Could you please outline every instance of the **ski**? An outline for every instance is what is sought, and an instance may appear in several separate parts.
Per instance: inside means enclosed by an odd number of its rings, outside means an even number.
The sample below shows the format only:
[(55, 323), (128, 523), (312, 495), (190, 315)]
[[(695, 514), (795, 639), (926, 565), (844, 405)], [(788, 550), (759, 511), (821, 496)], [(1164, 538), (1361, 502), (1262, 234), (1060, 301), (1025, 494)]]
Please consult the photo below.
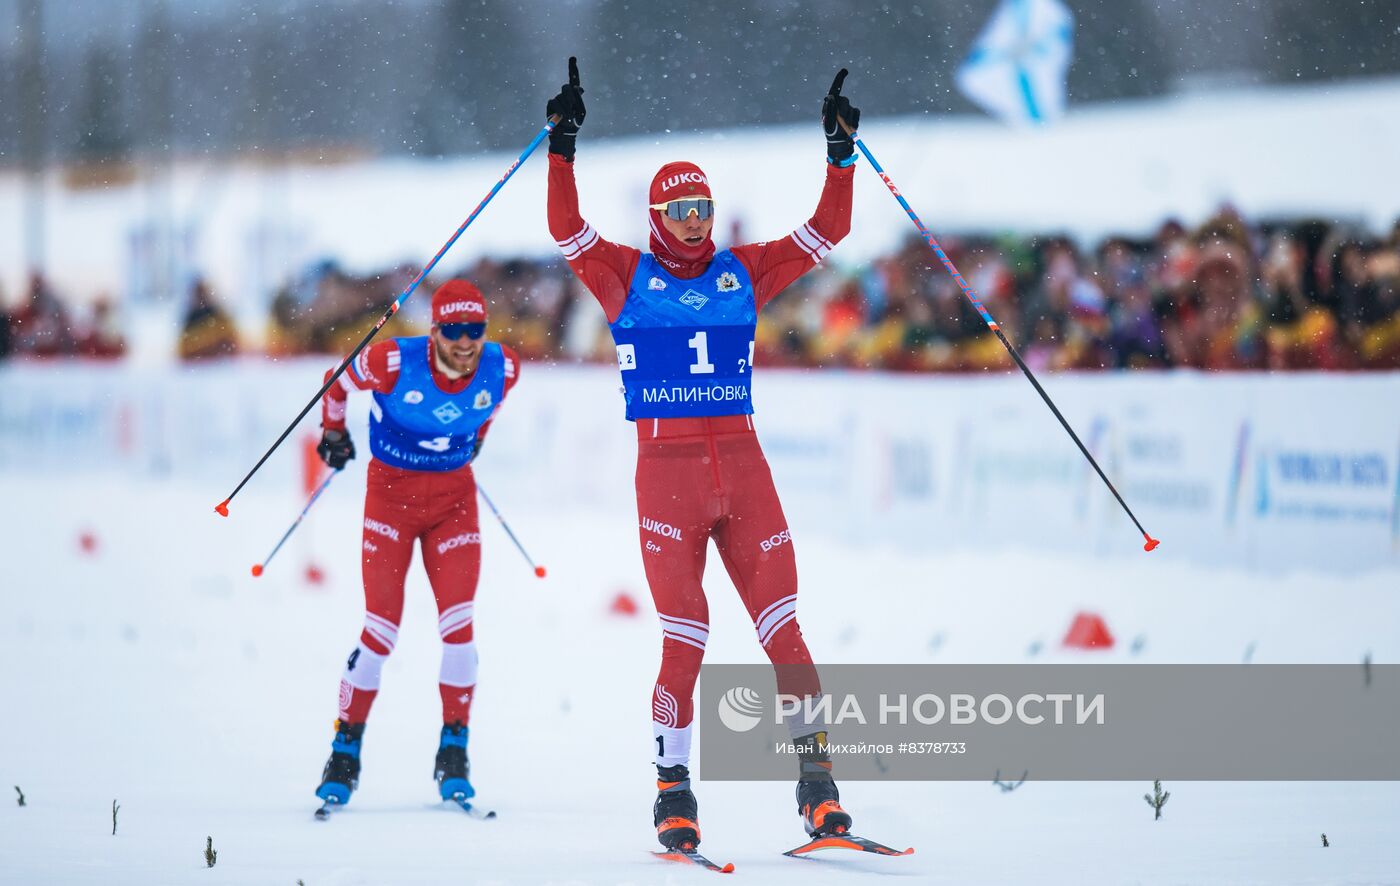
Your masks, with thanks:
[(727, 863), (722, 866), (708, 859), (693, 848), (684, 848), (667, 851), (654, 851), (653, 855), (666, 860), (681, 863), (692, 864), (719, 873), (732, 873), (735, 869), (733, 863)]
[[(480, 820), (494, 820), (497, 816), (496, 811), (478, 807), (465, 798), (453, 797), (449, 799), (471, 817)], [(326, 800), (314, 813), (315, 820), (324, 821), (329, 819), (332, 811), (341, 805), (331, 800)]]
[(448, 798), (471, 817), (480, 820), (493, 820), (498, 816), (495, 811), (477, 807), (470, 802), (465, 796), (458, 794)]
[(865, 838), (849, 834), (839, 835), (820, 835), (803, 845), (783, 853), (783, 855), (791, 857), (805, 857), (816, 851), (830, 849), (846, 849), (888, 856), (903, 856), (913, 854), (915, 849), (909, 848), (901, 851)]

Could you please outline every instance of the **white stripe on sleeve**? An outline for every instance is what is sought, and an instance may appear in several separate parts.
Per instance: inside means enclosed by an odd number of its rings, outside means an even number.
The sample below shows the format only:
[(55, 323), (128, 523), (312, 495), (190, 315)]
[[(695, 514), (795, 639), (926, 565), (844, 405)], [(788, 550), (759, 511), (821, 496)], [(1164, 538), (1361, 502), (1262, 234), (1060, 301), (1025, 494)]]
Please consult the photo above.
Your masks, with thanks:
[(586, 221), (584, 227), (576, 234), (565, 240), (555, 241), (563, 252), (566, 260), (573, 261), (597, 243), (599, 236)]

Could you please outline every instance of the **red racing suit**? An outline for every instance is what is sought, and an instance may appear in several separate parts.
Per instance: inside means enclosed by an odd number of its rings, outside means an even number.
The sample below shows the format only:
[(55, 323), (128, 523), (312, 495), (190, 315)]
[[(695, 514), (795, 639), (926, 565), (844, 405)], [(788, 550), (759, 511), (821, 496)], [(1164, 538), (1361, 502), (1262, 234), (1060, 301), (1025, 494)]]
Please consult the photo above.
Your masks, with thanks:
[[(468, 723), (477, 675), (477, 653), (473, 638), (473, 608), (480, 567), (480, 539), (475, 482), (470, 463), (453, 471), (402, 470), (373, 457), (368, 467), (362, 543), (362, 568), (366, 615), (359, 641), (346, 663), (340, 687), (339, 718), (346, 723), (364, 723), (378, 691), (383, 664), (395, 646), (403, 609), (405, 582), (415, 540), (420, 543), (423, 562), (436, 600), (443, 651), (439, 683), (444, 723)], [(364, 351), (323, 398), (323, 428), (344, 430), (347, 393), (358, 390), (392, 394), (399, 380), (400, 349), (396, 340), (382, 341)], [(470, 385), (473, 376), (450, 379), (436, 364), (431, 337), (426, 341), (433, 382), (446, 394), (460, 393)], [(519, 360), (514, 351), (504, 346), (506, 394), (519, 378)], [(500, 403), (477, 432), (478, 443), (485, 437)]]
[[(796, 619), (797, 572), (791, 535), (750, 415), (729, 415), (716, 417), (643, 419), (636, 421), (639, 440), (636, 486), (643, 565), (662, 627), (662, 660), (651, 703), (657, 766), (672, 766), (688, 761), (693, 710), (693, 693), (708, 635), (708, 606), (701, 584), (708, 544), (711, 538), (753, 621), (761, 645), (778, 672), (779, 691), (805, 697), (820, 692), (812, 662)], [(601, 238), (580, 215), (572, 162), (552, 153), (549, 157), (548, 212), (550, 229), (570, 266), (602, 306), (611, 324), (622, 313), (642, 252)], [(731, 248), (751, 278), (758, 310), (814, 266), (850, 231), (853, 169), (828, 164), (825, 185), (816, 211), (806, 224), (779, 240)], [(790, 723), (796, 737), (812, 731)], [(682, 265), (663, 259), (668, 267)]]

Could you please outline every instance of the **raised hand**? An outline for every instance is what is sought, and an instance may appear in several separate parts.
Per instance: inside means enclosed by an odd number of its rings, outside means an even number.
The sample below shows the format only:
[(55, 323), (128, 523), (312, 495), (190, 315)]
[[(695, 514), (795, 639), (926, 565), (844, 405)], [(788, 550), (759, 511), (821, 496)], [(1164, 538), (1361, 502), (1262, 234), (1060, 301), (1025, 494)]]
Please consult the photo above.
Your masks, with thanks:
[(855, 132), (859, 124), (860, 112), (841, 92), (848, 70), (843, 67), (837, 74), (822, 104), (822, 121), (827, 144), (828, 158), (831, 162), (841, 166), (847, 166), (854, 162), (855, 146), (851, 133)]
[(546, 113), (548, 117), (557, 118), (556, 124), (550, 135), (550, 151), (572, 161), (575, 153), (576, 135), (586, 116), (586, 111), (576, 57), (569, 57), (569, 82), (561, 86), (561, 91), (547, 102)]

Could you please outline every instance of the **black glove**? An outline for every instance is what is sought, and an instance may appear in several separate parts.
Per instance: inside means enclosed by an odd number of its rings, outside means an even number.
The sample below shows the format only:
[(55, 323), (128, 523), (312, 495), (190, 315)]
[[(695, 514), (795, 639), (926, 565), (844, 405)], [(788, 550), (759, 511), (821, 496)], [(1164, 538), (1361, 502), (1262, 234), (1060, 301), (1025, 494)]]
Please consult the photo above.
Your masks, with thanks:
[(561, 87), (560, 93), (548, 101), (546, 109), (546, 116), (558, 115), (559, 119), (549, 137), (549, 153), (558, 154), (570, 161), (574, 160), (576, 135), (586, 116), (586, 111), (582, 96), (584, 91), (580, 84), (580, 79), (575, 57), (569, 57), (569, 82)]
[(833, 163), (840, 166), (847, 166), (854, 162), (855, 148), (854, 141), (838, 121), (838, 116), (847, 124), (853, 133), (858, 127), (860, 113), (859, 109), (851, 105), (848, 99), (840, 94), (843, 82), (849, 72), (843, 67), (836, 76), (828, 93), (823, 99), (822, 108), (822, 117), (827, 146), (828, 159)]
[(472, 442), (468, 457), (468, 463), (474, 462), (479, 455), (484, 441), (478, 435)]
[(348, 431), (326, 429), (317, 448), (317, 453), (326, 464), (331, 468), (338, 471), (344, 468), (347, 462), (355, 457), (355, 449)]

